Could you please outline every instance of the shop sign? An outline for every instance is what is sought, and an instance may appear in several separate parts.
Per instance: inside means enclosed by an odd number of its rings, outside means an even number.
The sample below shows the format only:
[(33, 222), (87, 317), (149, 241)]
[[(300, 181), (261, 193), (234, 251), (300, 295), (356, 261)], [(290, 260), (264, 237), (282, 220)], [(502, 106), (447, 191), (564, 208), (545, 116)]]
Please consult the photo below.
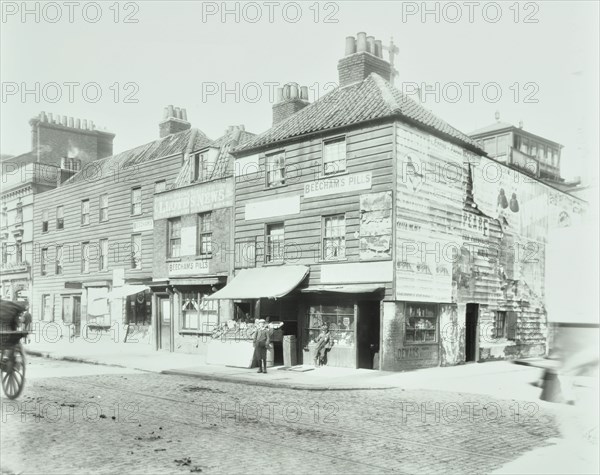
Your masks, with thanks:
[(145, 218), (147, 219), (137, 220), (132, 223), (132, 232), (136, 233), (139, 232), (148, 231), (153, 230), (153, 222), (154, 224), (153, 218)]
[(367, 172), (349, 175), (345, 175), (313, 181), (304, 185), (304, 197), (306, 198), (329, 195), (368, 189), (371, 189), (372, 183), (372, 176), (371, 172)]
[(228, 207), (233, 205), (233, 182), (229, 179), (226, 181), (220, 181), (204, 183), (159, 194), (155, 196), (154, 211), (154, 220), (157, 220), (193, 214), (221, 208)]
[(168, 263), (168, 277), (185, 276), (195, 275), (202, 274), (209, 274), (209, 260), (196, 260), (194, 261), (178, 262), (174, 262)]
[(471, 231), (478, 234), (482, 236), (489, 236), (489, 218), (483, 216), (479, 216), (472, 213), (467, 212), (463, 212), (463, 229), (467, 231)]

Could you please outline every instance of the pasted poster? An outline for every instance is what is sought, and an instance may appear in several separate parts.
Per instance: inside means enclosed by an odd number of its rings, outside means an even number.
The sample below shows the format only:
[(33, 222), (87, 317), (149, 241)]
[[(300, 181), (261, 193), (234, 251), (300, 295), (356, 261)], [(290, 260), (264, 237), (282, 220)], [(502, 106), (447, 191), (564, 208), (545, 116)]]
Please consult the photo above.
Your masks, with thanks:
[(392, 222), (392, 194), (389, 190), (388, 192), (361, 194), (360, 197), (360, 259), (387, 259), (391, 258)]
[(413, 128), (399, 124), (397, 135), (397, 177), (396, 258), (395, 266), (396, 278), (396, 299), (403, 301), (432, 302), (452, 302), (452, 274), (453, 266), (462, 244), (461, 232), (463, 217), (463, 149)]

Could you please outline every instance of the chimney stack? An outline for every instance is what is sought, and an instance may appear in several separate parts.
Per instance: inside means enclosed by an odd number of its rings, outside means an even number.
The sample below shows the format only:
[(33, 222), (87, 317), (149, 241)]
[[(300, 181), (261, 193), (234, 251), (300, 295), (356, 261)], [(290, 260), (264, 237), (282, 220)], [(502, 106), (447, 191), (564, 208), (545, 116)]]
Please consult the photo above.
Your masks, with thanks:
[(187, 119), (187, 112), (185, 108), (175, 107), (171, 104), (164, 108), (163, 121), (159, 123), (159, 133), (160, 139), (169, 135), (191, 129), (191, 124)]
[(300, 86), (296, 83), (289, 83), (277, 89), (276, 103), (273, 106), (273, 126), (285, 120), (308, 105), (309, 104), (308, 95), (308, 86)]
[(388, 82), (392, 81), (392, 68), (389, 62), (383, 59), (383, 46), (381, 40), (376, 40), (373, 36), (369, 36), (364, 32), (358, 32), (356, 38), (350, 36), (346, 38), (345, 57), (339, 60), (338, 64), (339, 80), (340, 87), (342, 87), (361, 82), (365, 79), (372, 73), (376, 73)]

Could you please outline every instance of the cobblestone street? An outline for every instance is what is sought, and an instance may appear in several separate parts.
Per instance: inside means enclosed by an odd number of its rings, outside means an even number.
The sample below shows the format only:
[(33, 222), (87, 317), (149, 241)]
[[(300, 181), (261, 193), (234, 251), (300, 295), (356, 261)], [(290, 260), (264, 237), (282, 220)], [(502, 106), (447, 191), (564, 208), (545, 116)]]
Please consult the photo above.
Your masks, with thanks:
[(307, 391), (251, 386), (179, 376), (165, 375), (39, 358), (29, 358), (28, 382), (22, 396), (16, 401), (2, 400), (1, 460), (3, 473), (275, 473), (295, 467), (295, 471), (303, 473), (373, 473), (388, 472), (411, 473), (490, 473), (531, 449), (548, 445), (548, 440), (559, 436), (552, 408), (529, 402), (495, 399), (486, 396), (419, 390)]

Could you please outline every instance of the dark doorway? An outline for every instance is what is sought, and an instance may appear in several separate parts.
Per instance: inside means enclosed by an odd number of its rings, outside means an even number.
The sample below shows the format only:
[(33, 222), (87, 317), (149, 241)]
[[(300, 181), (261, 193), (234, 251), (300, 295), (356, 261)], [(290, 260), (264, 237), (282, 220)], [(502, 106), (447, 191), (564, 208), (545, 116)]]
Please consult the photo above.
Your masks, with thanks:
[(358, 303), (358, 310), (356, 331), (357, 333), (357, 368), (374, 369), (374, 355), (379, 352), (380, 328), (380, 301), (363, 301)]
[(159, 330), (160, 334), (159, 339), (159, 349), (171, 351), (171, 306), (169, 298), (158, 298)]
[(72, 322), (74, 326), (74, 335), (79, 336), (81, 327), (81, 296), (73, 296), (73, 305)]
[(473, 362), (477, 361), (478, 345), (478, 326), (479, 304), (467, 304), (466, 312), (465, 333), (465, 362)]

